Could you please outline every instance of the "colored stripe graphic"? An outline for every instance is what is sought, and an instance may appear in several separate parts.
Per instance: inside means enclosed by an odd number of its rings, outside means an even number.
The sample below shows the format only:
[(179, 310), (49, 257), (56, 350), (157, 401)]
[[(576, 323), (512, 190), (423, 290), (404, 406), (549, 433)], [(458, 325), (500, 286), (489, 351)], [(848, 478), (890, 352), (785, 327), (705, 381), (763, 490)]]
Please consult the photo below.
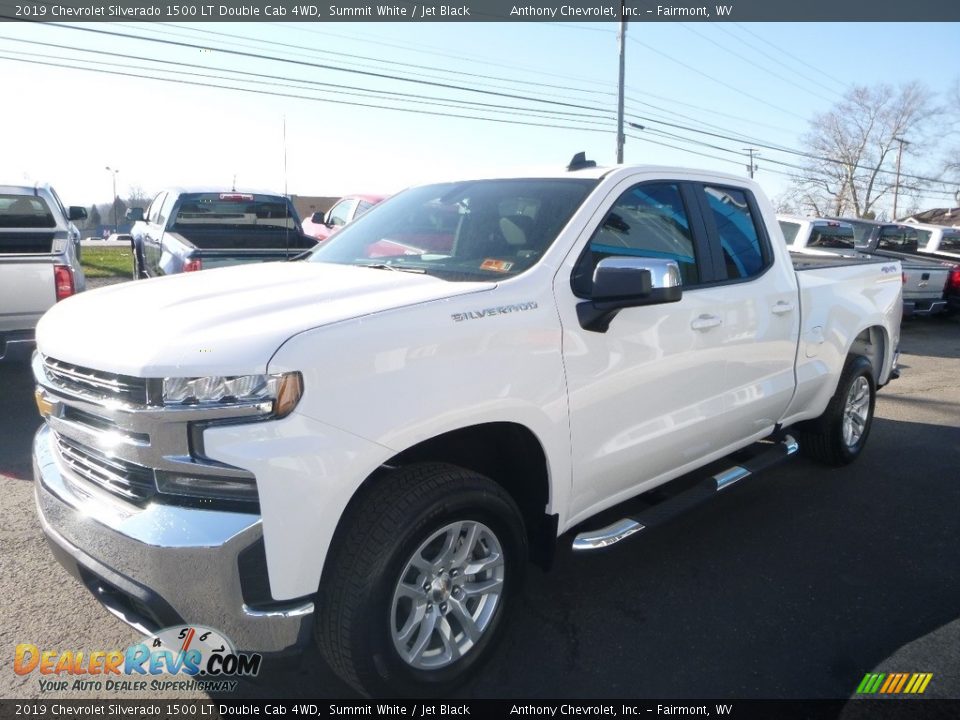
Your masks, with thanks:
[(866, 673), (857, 688), (854, 694), (923, 694), (932, 679), (932, 673)]

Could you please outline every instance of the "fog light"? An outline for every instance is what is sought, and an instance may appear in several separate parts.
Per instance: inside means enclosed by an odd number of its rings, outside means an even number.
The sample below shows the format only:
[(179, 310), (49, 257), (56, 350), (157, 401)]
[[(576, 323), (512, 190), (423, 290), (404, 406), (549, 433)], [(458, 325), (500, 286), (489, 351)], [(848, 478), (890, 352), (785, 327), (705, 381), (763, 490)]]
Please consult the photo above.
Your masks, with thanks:
[(248, 501), (254, 501), (258, 499), (255, 478), (191, 475), (159, 470), (154, 472), (158, 491), (162, 493), (202, 498)]

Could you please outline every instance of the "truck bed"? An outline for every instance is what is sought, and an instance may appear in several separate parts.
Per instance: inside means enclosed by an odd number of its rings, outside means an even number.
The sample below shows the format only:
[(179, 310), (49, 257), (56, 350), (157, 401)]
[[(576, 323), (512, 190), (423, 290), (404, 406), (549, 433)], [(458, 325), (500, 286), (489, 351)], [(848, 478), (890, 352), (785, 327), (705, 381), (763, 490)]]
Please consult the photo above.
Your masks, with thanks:
[(868, 256), (833, 255), (813, 255), (791, 252), (790, 256), (795, 270), (800, 271), (838, 267), (852, 267), (869, 264), (888, 263), (892, 261), (884, 258)]

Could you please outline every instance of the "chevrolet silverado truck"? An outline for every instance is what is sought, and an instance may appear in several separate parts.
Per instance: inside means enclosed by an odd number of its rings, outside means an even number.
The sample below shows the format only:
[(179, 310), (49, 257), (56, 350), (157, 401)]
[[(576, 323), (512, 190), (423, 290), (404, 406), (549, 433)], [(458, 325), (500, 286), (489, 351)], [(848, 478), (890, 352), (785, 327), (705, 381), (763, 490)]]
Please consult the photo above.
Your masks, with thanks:
[(161, 191), (147, 208), (130, 208), (125, 217), (134, 223), (131, 232), (135, 280), (232, 265), (290, 259), (315, 246), (315, 241), (305, 236), (300, 228), (300, 220), (289, 198), (277, 194), (206, 188), (174, 188)]
[[(897, 261), (854, 258), (805, 258), (795, 270), (769, 202), (754, 181), (712, 172), (645, 166), (597, 167), (580, 155), (566, 169), (463, 179), (411, 188), (377, 205), (300, 261), (228, 268), (100, 289), (52, 309), (40, 322), (34, 366), (38, 406), (46, 420), (33, 442), (39, 520), (59, 560), (112, 612), (144, 632), (186, 621), (218, 629), (241, 650), (273, 653), (298, 649), (313, 638), (332, 668), (359, 691), (376, 695), (444, 693), (492, 654), (531, 560), (547, 566), (559, 541), (589, 555), (636, 536), (801, 449), (828, 464), (848, 464), (863, 452), (871, 427), (876, 391), (895, 376), (901, 313), (901, 269)], [(659, 502), (633, 515), (619, 509), (623, 502), (657, 487)], [(700, 470), (719, 460), (721, 472)]]
[(946, 289), (951, 275), (952, 264), (901, 252), (908, 235), (916, 236), (916, 231), (911, 231), (909, 226), (860, 220), (825, 218), (806, 218), (778, 214), (778, 220), (789, 250), (793, 253), (821, 255), (866, 253), (899, 260), (903, 271), (903, 295), (904, 317), (939, 314), (947, 309)]
[(919, 252), (923, 254), (929, 254), (935, 257), (956, 261), (960, 261), (960, 228), (948, 226), (918, 223), (908, 223), (917, 228), (920, 237)]
[(0, 362), (27, 362), (33, 352), (35, 327), (43, 313), (57, 302), (85, 289), (85, 278), (80, 262), (80, 234), (72, 221), (86, 218), (86, 209), (78, 206), (65, 207), (51, 186), (31, 186), (0, 186)]

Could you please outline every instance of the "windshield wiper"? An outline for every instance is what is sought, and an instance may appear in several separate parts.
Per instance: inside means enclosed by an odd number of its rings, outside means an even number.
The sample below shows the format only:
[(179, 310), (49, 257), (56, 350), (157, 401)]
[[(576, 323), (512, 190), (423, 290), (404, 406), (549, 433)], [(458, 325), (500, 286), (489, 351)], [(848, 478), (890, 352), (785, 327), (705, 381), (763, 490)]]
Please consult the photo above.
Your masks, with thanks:
[(399, 272), (404, 272), (421, 274), (425, 274), (425, 270), (421, 268), (398, 266), (386, 263), (370, 263), (368, 264), (360, 264), (357, 266), (361, 267), (379, 269), (383, 270), (384, 269)]

